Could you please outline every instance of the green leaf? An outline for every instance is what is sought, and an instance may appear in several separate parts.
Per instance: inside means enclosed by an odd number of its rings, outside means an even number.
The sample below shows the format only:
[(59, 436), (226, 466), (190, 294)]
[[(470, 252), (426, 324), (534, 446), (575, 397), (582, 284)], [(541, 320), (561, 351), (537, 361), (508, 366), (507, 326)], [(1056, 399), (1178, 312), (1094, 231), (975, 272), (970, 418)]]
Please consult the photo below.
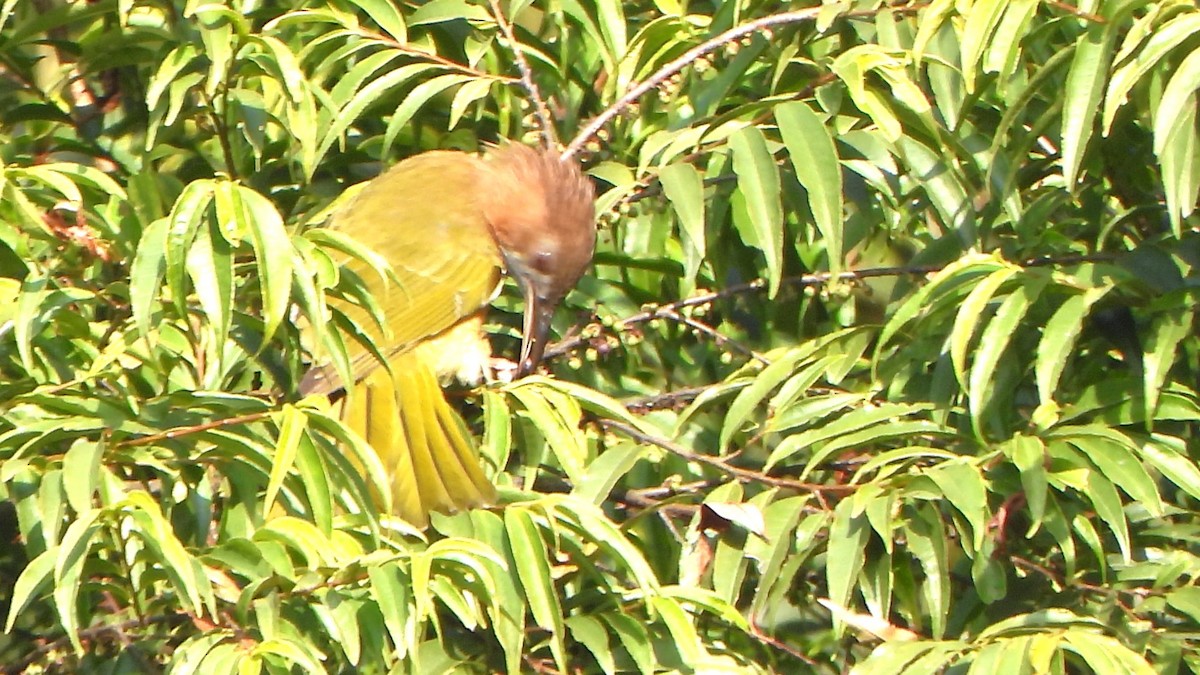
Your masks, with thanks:
[(1179, 343), (1186, 337), (1191, 336), (1194, 317), (1194, 309), (1188, 307), (1174, 309), (1159, 316), (1148, 340), (1143, 361), (1145, 418), (1147, 427), (1151, 425), (1161, 392), (1169, 372), (1177, 357)]
[(1002, 303), (980, 337), (978, 350), (968, 378), (968, 395), (973, 427), (978, 438), (983, 438), (983, 417), (992, 402), (992, 395), (994, 391), (992, 379), (1001, 357), (1009, 347), (1009, 343), (1029, 308), (1044, 288), (1044, 284), (1036, 283), (1024, 285), (1007, 297)]
[(826, 125), (813, 109), (802, 101), (781, 104), (775, 108), (774, 114), (798, 180), (805, 189), (809, 206), (818, 230), (823, 237), (830, 272), (836, 274), (844, 267), (842, 172), (834, 142)]
[(1086, 32), (1077, 42), (1075, 54), (1068, 72), (1064, 93), (1062, 143), (1062, 157), (1063, 173), (1066, 185), (1073, 190), (1079, 181), (1079, 170), (1094, 128), (1094, 123), (1111, 65), (1114, 45), (1119, 31), (1114, 28), (1114, 23), (1090, 23)]
[[(1130, 561), (1132, 553), (1128, 523), (1123, 510), (1123, 505), (1117, 492), (1112, 483), (1100, 473), (1095, 471), (1088, 471), (1087, 476), (1086, 495), (1093, 505), (1096, 511), (1096, 515), (1107, 525), (1114, 536), (1121, 551), (1122, 559), (1127, 565)], [(1097, 544), (1098, 551), (1104, 550)]]
[(1134, 652), (1113, 637), (1090, 631), (1074, 629), (1065, 632), (1062, 646), (1079, 654), (1096, 673), (1104, 672), (1113, 673), (1119, 672), (1134, 675), (1154, 675), (1157, 671), (1140, 655)]
[(408, 41), (407, 31), (403, 16), (396, 5), (388, 0), (353, 0), (354, 4), (362, 9), (391, 37), (401, 44)]
[(496, 83), (489, 79), (476, 79), (465, 82), (456, 93), (451, 103), (448, 128), (453, 129), (458, 125), (470, 105), (478, 101), (486, 99), (491, 95), (492, 87)]
[(134, 320), (142, 337), (148, 339), (151, 332), (154, 300), (159, 294), (166, 265), (166, 244), (170, 222), (166, 217), (152, 222), (143, 232), (130, 271), (130, 304)]
[(1038, 345), (1035, 367), (1036, 379), (1041, 402), (1045, 404), (1052, 402), (1062, 373), (1074, 348), (1090, 309), (1111, 290), (1112, 286), (1107, 285), (1089, 289), (1080, 295), (1073, 295), (1064, 301), (1047, 322)]
[(398, 563), (385, 563), (368, 567), (367, 571), (370, 582), (371, 596), (378, 605), (381, 612), (397, 658), (404, 659), (408, 653), (416, 648), (418, 643), (416, 628), (417, 624), (412, 620), (410, 604), (409, 581)]
[[(1138, 83), (1143, 81), (1149, 72), (1177, 47), (1200, 32), (1200, 13), (1186, 12), (1177, 15), (1161, 25), (1153, 28), (1148, 39), (1133, 59), (1122, 64), (1113, 74), (1110, 80), (1106, 96), (1103, 119), (1103, 126), (1106, 136), (1111, 130), (1118, 111), (1127, 101), (1128, 94)], [(1128, 50), (1123, 45), (1120, 55), (1124, 56)], [(1131, 31), (1130, 37), (1135, 38), (1137, 34)]]
[(1183, 219), (1191, 215), (1195, 209), (1197, 195), (1200, 190), (1200, 136), (1195, 128), (1198, 115), (1196, 99), (1193, 97), (1186, 99), (1178, 116), (1171, 121), (1171, 126), (1162, 145), (1162, 149), (1158, 154), (1161, 166), (1166, 201), (1173, 234), (1177, 237), (1183, 236)]
[(279, 435), (275, 445), (270, 473), (263, 503), (263, 514), (269, 514), (273, 509), (275, 500), (284, 480), (293, 468), (297, 452), (306, 429), (307, 417), (303, 412), (291, 405), (284, 405), (277, 417)]
[(873, 650), (868, 658), (857, 664), (849, 671), (851, 675), (883, 675), (887, 673), (903, 673), (908, 665), (930, 650), (934, 648), (934, 644), (926, 641), (911, 643), (890, 641), (883, 644)]
[(1143, 458), (1165, 476), (1169, 481), (1195, 499), (1200, 500), (1200, 470), (1188, 455), (1182, 452), (1183, 448), (1176, 449), (1172, 447), (1168, 440), (1160, 437), (1142, 445), (1140, 451)]
[(630, 616), (620, 613), (607, 612), (600, 616), (608, 624), (636, 665), (641, 673), (646, 674), (654, 671), (654, 656), (652, 652), (652, 644), (644, 624)]
[(792, 374), (798, 362), (810, 355), (803, 349), (791, 351), (771, 363), (753, 379), (749, 386), (741, 390), (730, 406), (721, 430), (719, 446), (719, 450), (722, 454), (726, 452), (734, 434), (738, 432), (753, 412), (771, 392)]
[(475, 21), (491, 21), (492, 18), (484, 7), (461, 0), (432, 0), (423, 4), (408, 17), (409, 26), (417, 26), (465, 19)]
[(925, 578), (922, 591), (930, 615), (930, 632), (935, 638), (943, 635), (946, 628), (951, 602), (951, 585), (947, 537), (943, 524), (934, 506), (923, 506), (911, 517), (903, 522), (903, 528), (911, 555), (919, 562)]
[(153, 110), (158, 107), (161, 98), (171, 83), (186, 69), (200, 57), (194, 45), (187, 42), (174, 47), (162, 60), (155, 75), (151, 78), (145, 91), (145, 97), (147, 108)]
[(293, 252), (288, 232), (284, 226), (282, 217), (271, 202), (254, 190), (239, 186), (234, 195), (241, 205), (242, 223), (248, 229), (254, 250), (265, 323), (263, 341), (269, 340), (287, 317), (292, 282)]
[(1184, 108), (1195, 108), (1195, 91), (1200, 88), (1200, 48), (1186, 56), (1177, 68), (1163, 91), (1163, 97), (1158, 103), (1158, 109), (1154, 116), (1154, 153), (1161, 155), (1174, 131), (1190, 118), (1194, 118), (1193, 114), (1184, 114)]
[[(338, 110), (316, 152), (316, 161), (319, 162), (328, 152), (333, 145), (368, 107), (378, 102), (393, 90), (408, 81), (427, 71), (438, 68), (436, 64), (425, 62), (417, 62), (391, 70), (354, 92), (353, 97)], [(383, 63), (375, 65), (380, 68)]]
[[(810, 499), (806, 497), (795, 496), (773, 501), (765, 510), (766, 535), (763, 539), (754, 538), (747, 542), (746, 555), (758, 561), (759, 577), (752, 601), (749, 616), (760, 618), (767, 608), (783, 600), (778, 596), (777, 587), (785, 581), (784, 568), (791, 556), (802, 557), (806, 541), (810, 548), (816, 541), (811, 535), (814, 529), (824, 529), (829, 520), (822, 515), (809, 516), (805, 519), (804, 532), (797, 529), (805, 507)], [(793, 544), (797, 550), (793, 551)]]
[(1002, 0), (987, 0), (980, 2), (972, 3), (969, 7), (962, 30), (961, 45), (962, 59), (961, 64), (963, 76), (968, 92), (975, 92), (978, 67), (992, 40), (996, 42), (1015, 40), (1013, 35), (993, 35), (1005, 9), (1009, 3)]
[(1091, 427), (1061, 427), (1048, 437), (1065, 439), (1083, 453), (1109, 480), (1118, 485), (1154, 517), (1162, 517), (1164, 508), (1153, 480), (1135, 455), (1137, 445), (1117, 430), (1095, 426)]
[(96, 520), (101, 511), (94, 510), (83, 514), (69, 524), (64, 534), (54, 562), (53, 592), (54, 604), (61, 624), (77, 654), (82, 654), (84, 650), (80, 639), (77, 600), (83, 578), (83, 571), (91, 548), (97, 544), (94, 539), (100, 530), (100, 524)]
[(597, 506), (601, 506), (609, 499), (612, 489), (621, 478), (626, 475), (643, 456), (646, 450), (642, 445), (631, 443), (625, 443), (609, 447), (586, 467), (581, 480), (573, 486), (572, 494)]
[[(218, 344), (225, 344), (232, 321), (234, 296), (233, 252), (224, 237), (215, 231), (216, 224), (210, 222), (208, 227), (200, 226), (194, 243), (187, 252), (186, 267), (201, 306), (214, 329), (214, 341)], [(218, 374), (222, 372), (220, 360), (208, 372)], [(218, 387), (217, 383), (205, 383), (212, 388)], [(218, 352), (217, 359), (222, 355)]]
[(889, 98), (882, 95), (876, 90), (869, 76), (873, 71), (897, 64), (897, 60), (878, 45), (864, 44), (852, 47), (836, 57), (830, 68), (845, 84), (850, 97), (856, 107), (869, 116), (885, 139), (893, 143), (903, 138), (903, 126), (889, 103)]
[(421, 107), (434, 97), (452, 87), (457, 85), (473, 82), (476, 78), (472, 76), (453, 73), (438, 76), (419, 83), (409, 92), (397, 108), (389, 121), (387, 131), (384, 137), (384, 148), (390, 148), (400, 131), (406, 127)]
[(21, 613), (34, 601), (36, 595), (41, 594), (50, 584), (59, 558), (57, 549), (48, 549), (26, 564), (13, 584), (11, 588), (10, 608), (5, 626), (5, 633), (11, 633), (16, 622)]
[(13, 331), (22, 365), (28, 371), (35, 371), (33, 341), (60, 311), (72, 303), (92, 298), (93, 293), (85, 289), (68, 288), (58, 289), (49, 288), (49, 279), (30, 276), (23, 282), (17, 304), (16, 312), (12, 319)]
[(535, 621), (551, 633), (551, 650), (560, 669), (565, 669), (566, 655), (564, 642), (565, 630), (563, 615), (558, 594), (554, 586), (545, 544), (532, 517), (524, 508), (509, 508), (504, 511), (504, 519), (518, 578)]
[(524, 410), (533, 424), (545, 437), (548, 445), (572, 483), (580, 483), (583, 479), (584, 464), (587, 454), (586, 443), (578, 429), (579, 411), (575, 400), (564, 395), (556, 389), (531, 378), (525, 378), (505, 388)]
[(739, 180), (734, 194), (735, 214), (734, 223), (744, 243), (763, 252), (767, 268), (768, 296), (773, 298), (778, 291), (782, 276), (783, 219), (781, 200), (781, 185), (777, 166), (763, 134), (757, 127), (745, 127), (729, 137), (729, 145), (732, 151), (734, 172)]
[(164, 571), (181, 598), (186, 600), (185, 608), (199, 616), (216, 616), (216, 607), (212, 589), (199, 562), (186, 550), (176, 535), (173, 526), (165, 517), (160, 506), (149, 494), (142, 490), (135, 490), (128, 493), (121, 507), (137, 524), (136, 531), (144, 543), (154, 551)]
[(1200, 621), (1200, 587), (1192, 586), (1185, 586), (1171, 591), (1167, 594), (1166, 598), (1168, 605), (1190, 617), (1194, 621)]
[(693, 278), (706, 251), (704, 185), (700, 174), (691, 164), (680, 162), (669, 165), (661, 170), (658, 177), (665, 196), (671, 205), (680, 225), (683, 242), (695, 251), (694, 260), (685, 273), (687, 278)]
[(218, 182), (213, 180), (198, 180), (188, 184), (175, 202), (168, 217), (169, 224), (166, 236), (165, 277), (177, 312), (181, 315), (186, 315), (185, 304), (188, 295), (185, 287), (186, 259), (193, 242), (214, 197)]
[(1040, 438), (1018, 434), (1005, 445), (1005, 452), (1010, 455), (1013, 462), (1019, 470), (1022, 487), (1032, 520), (1027, 536), (1031, 536), (1039, 529), (1045, 513), (1048, 484), (1045, 467), (1045, 446)]
[(932, 404), (919, 404), (913, 405), (894, 403), (884, 403), (877, 405), (868, 405), (864, 401), (864, 405), (841, 416), (837, 420), (789, 437), (775, 448), (767, 460), (765, 469), (769, 470), (780, 462), (805, 449), (819, 443), (834, 440), (841, 440), (848, 434), (855, 431), (874, 427), (884, 423), (895, 423), (899, 418), (922, 413), (933, 408)]
[(74, 442), (63, 458), (63, 484), (69, 504), (78, 514), (86, 512), (94, 508), (93, 501), (101, 476), (101, 460), (104, 454), (105, 444), (104, 440), (94, 441), (80, 438)]
[(685, 665), (693, 668), (705, 661), (708, 655), (691, 619), (680, 603), (671, 597), (655, 596), (648, 599), (650, 605), (666, 625), (672, 637), (671, 644), (678, 652)]
[(329, 672), (320, 664), (324, 657), (315, 647), (302, 640), (277, 638), (264, 640), (256, 643), (250, 653), (250, 657), (257, 659), (265, 655), (280, 657), (288, 662), (299, 666), (307, 673), (324, 673)]
[[(940, 149), (936, 150), (910, 136), (901, 136), (895, 142), (897, 155), (905, 164), (911, 174), (915, 177), (933, 205), (945, 229), (954, 232), (963, 248), (976, 246), (977, 241), (975, 209), (966, 187), (968, 181), (957, 166), (949, 162)], [(966, 256), (964, 260), (972, 260), (977, 256)]]
[(987, 491), (983, 477), (978, 467), (964, 461), (952, 461), (943, 463), (924, 474), (935, 482), (947, 499), (963, 516), (971, 525), (973, 532), (973, 547), (977, 552), (982, 548), (989, 518), (987, 506)]
[(572, 637), (586, 648), (596, 660), (603, 672), (609, 674), (617, 672), (612, 650), (604, 624), (599, 619), (589, 616), (578, 615), (567, 618), (566, 623)]
[(990, 274), (974, 287), (959, 308), (950, 337), (950, 353), (956, 376), (961, 386), (967, 387), (966, 357), (968, 347), (978, 325), (984, 319), (986, 307), (1003, 285), (1021, 271), (1015, 266), (1006, 266)]
[[(852, 592), (864, 563), (866, 545), (871, 533), (871, 528), (865, 515), (853, 513), (853, 500), (842, 500), (835, 509), (833, 522), (830, 528), (826, 556), (827, 560), (838, 562), (826, 565), (826, 575), (830, 600), (840, 606), (847, 607)], [(835, 630), (842, 630), (841, 622), (836, 622)]]

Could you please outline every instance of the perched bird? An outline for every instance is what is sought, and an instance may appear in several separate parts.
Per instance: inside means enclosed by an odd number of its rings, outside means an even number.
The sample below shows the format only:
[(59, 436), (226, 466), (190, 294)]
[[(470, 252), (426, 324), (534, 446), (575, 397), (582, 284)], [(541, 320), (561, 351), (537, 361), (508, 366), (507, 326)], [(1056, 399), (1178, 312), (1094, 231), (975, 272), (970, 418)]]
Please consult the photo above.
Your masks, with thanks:
[[(371, 445), (390, 476), (392, 511), (414, 525), (425, 527), (430, 511), (455, 511), (493, 502), (496, 490), (482, 472), (473, 439), (440, 390), (439, 378), (478, 382), (485, 373), (491, 353), (483, 328), (483, 315), (499, 288), (502, 271), (513, 277), (524, 294), (524, 329), (517, 374), (527, 374), (541, 360), (553, 311), (591, 262), (596, 234), (592, 187), (573, 162), (561, 161), (557, 154), (510, 143), (490, 150), (484, 159), (463, 152), (431, 151), (408, 158), (376, 178), (332, 218), (330, 226), (348, 234), (387, 261), (396, 275), (385, 279), (362, 261), (346, 260), (342, 270), (357, 274), (378, 301), (385, 326), (371, 333), (387, 362), (386, 367), (360, 346), (351, 352), (354, 382), (347, 389), (342, 411), (344, 421)], [(300, 386), (304, 393), (333, 393), (345, 386), (330, 365), (312, 367)], [(338, 305), (368, 331), (373, 324), (366, 311), (343, 302)]]

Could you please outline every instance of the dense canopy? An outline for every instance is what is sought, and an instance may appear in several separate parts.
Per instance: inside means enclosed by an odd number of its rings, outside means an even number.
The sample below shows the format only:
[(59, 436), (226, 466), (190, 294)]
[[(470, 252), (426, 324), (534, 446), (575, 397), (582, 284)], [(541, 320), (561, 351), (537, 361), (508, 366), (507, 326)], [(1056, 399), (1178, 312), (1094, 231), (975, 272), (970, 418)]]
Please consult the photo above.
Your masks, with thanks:
[[(5, 672), (464, 672), (1172, 673), (1198, 670), (1200, 550), (1196, 310), (1200, 174), (1200, 9), (1178, 0), (981, 0), (785, 2), (649, 0), (0, 0), (0, 534), (0, 668)], [(300, 396), (299, 379), (317, 359), (343, 362), (368, 335), (332, 299), (371, 300), (335, 260), (378, 261), (357, 241), (321, 224), (365, 181), (401, 159), (431, 149), (479, 150), (503, 140), (564, 147), (594, 181), (601, 224), (594, 265), (559, 308), (543, 374), (449, 392), (477, 440), (500, 504), (434, 520), (424, 532), (378, 511), (383, 471), (320, 396)], [(517, 358), (521, 296), (506, 284), (487, 325), (497, 354)]]

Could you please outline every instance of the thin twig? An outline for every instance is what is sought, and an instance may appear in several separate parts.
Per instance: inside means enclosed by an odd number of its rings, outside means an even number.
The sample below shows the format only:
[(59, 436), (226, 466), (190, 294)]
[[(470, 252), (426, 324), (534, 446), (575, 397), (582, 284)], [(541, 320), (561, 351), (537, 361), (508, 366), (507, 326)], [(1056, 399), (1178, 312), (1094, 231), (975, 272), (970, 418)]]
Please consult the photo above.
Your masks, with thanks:
[(566, 147), (562, 158), (568, 159), (581, 150), (584, 144), (623, 110), (646, 93), (656, 88), (669, 78), (707, 54), (717, 50), (725, 44), (775, 26), (815, 19), (822, 9), (818, 7), (767, 16), (732, 28), (703, 42), (662, 67), (646, 79), (631, 88), (615, 102), (589, 122)]
[(165, 440), (170, 440), (216, 428), (254, 422), (267, 418), (276, 412), (272, 410), (246, 414), (191, 426), (174, 428), (163, 432), (116, 443), (113, 447), (124, 448), (148, 445)]
[(1054, 7), (1091, 22), (1102, 24), (1107, 23), (1107, 19), (1096, 14), (1086, 12), (1081, 10), (1077, 7), (1058, 0), (1047, 0), (1047, 4)]
[(676, 312), (669, 310), (659, 314), (664, 318), (675, 321), (713, 338), (718, 346), (729, 346), (743, 355), (758, 361), (764, 365), (770, 365), (770, 361), (763, 356), (720, 332), (716, 329), (692, 318), (684, 316)]
[(815, 668), (819, 667), (819, 663), (815, 660), (791, 646), (777, 639), (762, 632), (758, 626), (752, 623), (750, 626), (749, 634), (756, 639), (768, 645), (786, 653), (800, 660), (810, 666)]
[[(633, 326), (657, 319), (671, 319), (682, 308), (706, 305), (731, 297), (761, 291), (767, 288), (767, 282), (761, 278), (752, 281), (674, 301), (646, 309), (613, 323), (612, 328), (616, 333), (624, 332)], [(823, 285), (833, 281), (851, 281), (884, 277), (934, 274), (946, 268), (945, 263), (934, 265), (895, 266), (849, 270), (838, 273), (823, 272), (787, 277), (781, 280), (781, 286), (797, 286), (802, 287)], [(1026, 268), (1045, 267), (1055, 265), (1070, 265), (1091, 262), (1110, 262), (1116, 259), (1113, 254), (1080, 254), (1058, 257), (1041, 257), (1015, 263)], [(586, 331), (552, 344), (545, 351), (545, 358), (560, 356), (577, 348), (593, 337), (584, 337)]]
[(542, 138), (543, 146), (547, 149), (556, 149), (558, 144), (557, 135), (553, 119), (536, 83), (533, 79), (533, 73), (517, 39), (512, 24), (505, 16), (498, 0), (490, 0), (493, 14), (498, 25), (505, 36), (520, 74), (520, 81), (531, 101), (540, 127), (539, 131)]
[[(623, 110), (649, 91), (655, 89), (668, 79), (704, 56), (722, 47), (726, 44), (755, 33), (762, 32), (776, 26), (815, 20), (821, 11), (820, 6), (763, 17), (732, 28), (703, 42), (667, 64), (641, 82), (635, 85), (611, 105), (594, 118), (574, 137), (563, 153), (564, 159), (568, 159), (576, 153), (607, 124)], [(923, 2), (888, 6), (876, 9), (847, 12), (843, 16), (847, 18), (856, 18), (874, 16), (883, 8), (893, 12), (916, 12), (928, 5)]]
[(1009, 559), (1013, 565), (1029, 572), (1034, 572), (1044, 577), (1054, 584), (1060, 587), (1073, 587), (1085, 592), (1090, 593), (1112, 599), (1115, 606), (1119, 608), (1132, 620), (1140, 620), (1144, 618), (1139, 616), (1132, 607), (1126, 605), (1119, 596), (1123, 594), (1129, 595), (1136, 599), (1140, 600), (1149, 595), (1158, 595), (1159, 593), (1145, 589), (1132, 590), (1128, 589), (1119, 589), (1108, 585), (1100, 586), (1088, 583), (1078, 579), (1067, 579), (1055, 571), (1047, 567), (1016, 555), (1010, 555)]
[(509, 84), (519, 82), (518, 78), (491, 73), (475, 69), (434, 53), (420, 50), (405, 44), (385, 35), (365, 29), (360, 28), (353, 30), (347, 30), (346, 33), (384, 44), (390, 48), (423, 61), (434, 63), (455, 71), (482, 79), (490, 79)]
[(697, 494), (703, 489), (717, 487), (713, 481), (701, 480), (675, 485), (664, 485), (626, 490), (618, 496), (618, 501), (626, 502), (639, 507), (650, 507), (655, 506), (665, 499), (681, 494)]
[(660, 437), (644, 432), (629, 424), (611, 419), (602, 419), (597, 422), (603, 428), (623, 434), (634, 440), (651, 444), (687, 460), (703, 464), (744, 481), (761, 483), (773, 487), (793, 489), (811, 493), (847, 493), (856, 491), (861, 486), (855, 485), (825, 485), (772, 476), (765, 473), (732, 465), (720, 458), (696, 453), (685, 447)]
[[(185, 614), (165, 614), (139, 619), (134, 619), (112, 624), (99, 625), (79, 630), (76, 635), (81, 642), (89, 641), (107, 634), (123, 635), (126, 630), (145, 627), (155, 624), (170, 624), (183, 622), (192, 618)], [(5, 665), (0, 671), (4, 675), (16, 675), (23, 672), (48, 654), (67, 649), (72, 641), (69, 636), (63, 636), (56, 639), (39, 645), (21, 659), (16, 662)]]
[(674, 407), (694, 399), (709, 389), (707, 385), (686, 388), (663, 392), (659, 394), (638, 397), (624, 400), (625, 407), (631, 411), (651, 411)]

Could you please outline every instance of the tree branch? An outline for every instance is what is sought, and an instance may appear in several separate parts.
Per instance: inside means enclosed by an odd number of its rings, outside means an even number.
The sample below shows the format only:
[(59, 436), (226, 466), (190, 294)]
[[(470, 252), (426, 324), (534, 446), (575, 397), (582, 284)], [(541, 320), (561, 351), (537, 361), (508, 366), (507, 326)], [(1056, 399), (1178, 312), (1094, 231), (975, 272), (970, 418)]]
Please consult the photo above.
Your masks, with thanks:
[(548, 149), (557, 149), (558, 141), (554, 121), (536, 83), (533, 79), (533, 73), (521, 49), (521, 44), (516, 38), (512, 23), (505, 16), (498, 0), (490, 0), (493, 15), (505, 38), (511, 50), (520, 75), (520, 83), (527, 93), (532, 103), (540, 127), (539, 131), (542, 138), (542, 145)]
[(743, 481), (761, 483), (772, 487), (785, 488), (817, 494), (829, 493), (842, 494), (856, 491), (861, 486), (855, 485), (825, 485), (772, 476), (765, 473), (732, 465), (718, 457), (694, 453), (689, 449), (665, 439), (642, 431), (626, 423), (608, 419), (602, 419), (597, 422), (604, 429), (620, 433), (634, 440), (656, 446), (686, 460), (706, 465)]

